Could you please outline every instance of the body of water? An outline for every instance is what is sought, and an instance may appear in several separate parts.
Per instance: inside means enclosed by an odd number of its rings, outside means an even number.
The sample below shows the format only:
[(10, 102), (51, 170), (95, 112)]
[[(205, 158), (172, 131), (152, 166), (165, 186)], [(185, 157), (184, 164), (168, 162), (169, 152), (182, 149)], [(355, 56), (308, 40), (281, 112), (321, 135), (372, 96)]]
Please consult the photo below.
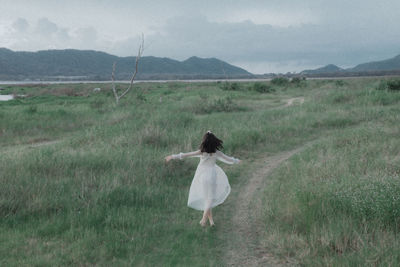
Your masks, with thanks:
[(14, 99), (14, 96), (12, 95), (0, 95), (0, 101), (6, 101)]
[[(108, 84), (113, 82), (111, 81), (0, 81), (0, 85), (14, 85), (37, 84), (78, 84), (82, 83), (95, 84)], [(180, 82), (196, 82), (194, 83), (203, 82), (222, 82), (226, 81), (231, 82), (239, 82), (262, 81), (268, 81), (272, 79), (227, 79), (229, 80), (221, 79), (201, 79), (199, 80), (135, 80), (134, 83), (146, 83), (148, 82), (153, 83), (157, 83)], [(114, 83), (130, 83), (130, 81), (117, 81)]]

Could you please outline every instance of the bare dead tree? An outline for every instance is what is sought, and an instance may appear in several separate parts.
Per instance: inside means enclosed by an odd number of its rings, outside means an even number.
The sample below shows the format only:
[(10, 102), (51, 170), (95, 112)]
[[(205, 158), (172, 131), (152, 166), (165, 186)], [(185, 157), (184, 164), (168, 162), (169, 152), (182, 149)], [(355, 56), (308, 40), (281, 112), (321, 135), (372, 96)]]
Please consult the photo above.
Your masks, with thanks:
[(119, 104), (119, 100), (123, 97), (130, 91), (133, 86), (133, 83), (136, 77), (138, 71), (138, 67), (139, 61), (143, 53), (144, 49), (144, 37), (142, 33), (141, 41), (136, 58), (135, 65), (135, 69), (132, 75), (129, 86), (128, 87), (122, 94), (118, 95), (117, 88), (116, 90), (115, 78), (116, 62), (113, 63), (112, 76), (112, 88), (116, 102), (117, 106)]

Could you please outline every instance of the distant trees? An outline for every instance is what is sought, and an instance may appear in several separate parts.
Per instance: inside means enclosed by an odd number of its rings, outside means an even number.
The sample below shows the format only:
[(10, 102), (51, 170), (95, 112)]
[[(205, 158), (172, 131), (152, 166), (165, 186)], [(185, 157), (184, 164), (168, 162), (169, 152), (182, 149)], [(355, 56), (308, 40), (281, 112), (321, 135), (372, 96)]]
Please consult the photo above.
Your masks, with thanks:
[(116, 62), (113, 63), (112, 74), (112, 91), (113, 91), (117, 106), (119, 104), (119, 100), (123, 97), (130, 91), (132, 87), (138, 71), (138, 67), (139, 61), (144, 51), (144, 37), (142, 33), (141, 42), (139, 46), (138, 51), (136, 58), (135, 65), (135, 69), (132, 75), (129, 86), (128, 87), (122, 94), (118, 94), (115, 83), (115, 78)]

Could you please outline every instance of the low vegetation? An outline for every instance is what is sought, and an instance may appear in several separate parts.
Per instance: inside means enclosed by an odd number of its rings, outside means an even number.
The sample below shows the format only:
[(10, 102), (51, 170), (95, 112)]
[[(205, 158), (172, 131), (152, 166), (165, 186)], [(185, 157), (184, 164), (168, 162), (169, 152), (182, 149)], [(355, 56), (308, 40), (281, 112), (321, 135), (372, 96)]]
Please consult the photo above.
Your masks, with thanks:
[(275, 91), (275, 90), (271, 85), (264, 82), (256, 82), (255, 84), (254, 82), (252, 89), (257, 92), (262, 93), (269, 93)]
[(274, 78), (271, 80), (271, 84), (278, 86), (285, 86), (289, 84), (289, 79), (285, 77), (276, 77), (278, 78)]
[[(116, 106), (110, 85), (94, 84), (21, 86), (4, 86), (4, 93), (25, 94), (29, 97), (0, 103), (0, 237), (0, 266), (36, 265), (41, 266), (102, 265), (161, 266), (223, 266), (226, 249), (235, 242), (227, 233), (233, 230), (230, 220), (234, 214), (235, 193), (244, 185), (256, 159), (289, 150), (314, 142), (309, 148), (286, 161), (267, 177), (268, 185), (263, 191), (265, 233), (259, 233), (260, 247), (265, 248), (277, 259), (294, 258), (300, 265), (315, 266), (395, 266), (400, 265), (399, 238), (400, 188), (397, 182), (400, 177), (399, 138), (400, 95), (394, 90), (376, 90), (381, 80), (369, 79), (348, 79), (340, 86), (333, 80), (313, 80), (248, 83), (237, 83), (238, 89), (221, 90), (222, 83), (141, 83)], [(223, 205), (213, 210), (217, 227), (203, 229), (197, 224), (202, 214), (186, 207), (188, 191), (197, 163), (196, 158), (164, 164), (164, 155), (197, 149), (203, 133), (210, 129), (224, 141), (224, 151), (244, 160), (242, 165), (224, 166), (233, 189), (232, 194)], [(304, 96), (305, 102), (286, 106), (288, 99)], [(93, 92), (94, 87), (101, 87), (101, 92)]]
[(377, 87), (375, 88), (378, 90), (385, 90), (396, 91), (400, 91), (400, 79), (391, 79), (389, 80), (381, 80)]
[(390, 80), (387, 82), (387, 86), (388, 90), (396, 91), (400, 91), (400, 79), (396, 79), (398, 80)]
[(237, 82), (229, 82), (225, 81), (227, 82), (222, 82), (220, 86), (220, 87), (222, 90), (231, 91), (237, 91), (242, 89), (239, 83)]

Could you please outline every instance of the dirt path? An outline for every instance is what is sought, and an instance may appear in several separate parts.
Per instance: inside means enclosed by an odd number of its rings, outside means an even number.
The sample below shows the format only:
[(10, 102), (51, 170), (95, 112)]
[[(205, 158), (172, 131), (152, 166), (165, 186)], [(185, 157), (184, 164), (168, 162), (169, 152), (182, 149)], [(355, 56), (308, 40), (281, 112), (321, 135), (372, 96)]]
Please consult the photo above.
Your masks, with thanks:
[(276, 259), (263, 248), (259, 246), (258, 237), (262, 235), (265, 227), (262, 218), (262, 192), (268, 180), (268, 176), (275, 168), (295, 154), (310, 146), (316, 142), (310, 142), (296, 149), (260, 159), (255, 165), (255, 171), (248, 181), (246, 185), (241, 189), (235, 202), (234, 216), (231, 222), (232, 228), (228, 234), (233, 235), (229, 247), (228, 252), (225, 258), (229, 266), (293, 266), (297, 264), (294, 261), (289, 259), (284, 261)]
[(305, 97), (295, 97), (297, 98), (292, 98), (288, 99), (286, 104), (283, 106), (286, 107), (290, 106), (294, 104), (294, 102), (300, 102), (298, 103), (303, 104), (305, 99), (303, 98)]
[(6, 155), (8, 154), (17, 153), (25, 150), (44, 146), (56, 144), (61, 142), (64, 140), (55, 140), (51, 141), (45, 141), (28, 144), (25, 144), (10, 146), (2, 148), (0, 148), (0, 154)]
[(55, 140), (51, 141), (47, 141), (35, 143), (28, 145), (29, 148), (30, 146), (30, 148), (43, 146), (50, 145), (58, 143), (59, 143), (63, 140)]

